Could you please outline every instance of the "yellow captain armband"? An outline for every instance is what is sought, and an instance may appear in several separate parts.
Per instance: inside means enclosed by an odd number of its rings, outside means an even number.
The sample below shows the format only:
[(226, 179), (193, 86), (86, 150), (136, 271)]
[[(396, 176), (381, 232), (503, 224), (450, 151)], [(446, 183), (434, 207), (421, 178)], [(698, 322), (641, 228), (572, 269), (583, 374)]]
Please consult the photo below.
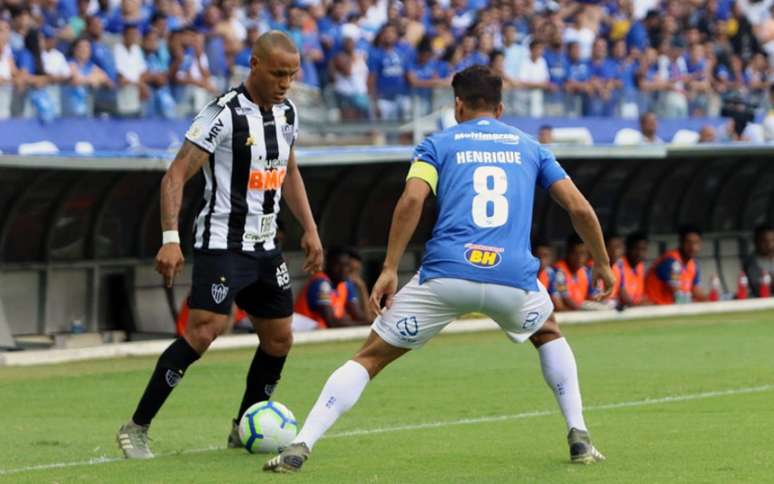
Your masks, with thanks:
[(417, 178), (423, 180), (428, 183), (428, 184), (435, 195), (438, 179), (438, 174), (436, 168), (429, 163), (419, 160), (415, 160), (411, 165), (410, 169), (406, 178), (406, 180), (413, 178)]

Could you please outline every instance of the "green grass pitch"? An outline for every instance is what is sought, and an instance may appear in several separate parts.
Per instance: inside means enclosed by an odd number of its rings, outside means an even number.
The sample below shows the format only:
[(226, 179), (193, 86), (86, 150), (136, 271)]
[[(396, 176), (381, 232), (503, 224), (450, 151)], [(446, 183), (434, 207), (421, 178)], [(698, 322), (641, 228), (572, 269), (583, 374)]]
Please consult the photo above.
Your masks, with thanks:
[[(578, 361), (587, 419), (596, 445), (608, 458), (608, 462), (590, 466), (569, 465), (564, 423), (542, 378), (535, 350), (529, 344), (514, 345), (498, 332), (440, 336), (390, 367), (370, 384), (359, 404), (331, 430), (331, 436), (319, 442), (302, 473), (292, 476), (263, 474), (260, 469), (267, 457), (224, 448), (232, 417), (239, 404), (243, 382), (252, 351), (212, 352), (191, 368), (160, 413), (151, 430), (153, 450), (160, 456), (151, 461), (120, 461), (114, 438), (116, 430), (131, 414), (156, 358), (108, 360), (29, 368), (0, 368), (0, 482), (178, 482), (182, 483), (283, 482), (303, 483), (386, 482), (573, 482), (617, 483), (774, 482), (774, 311), (564, 327)], [(327, 376), (358, 348), (359, 342), (298, 346), (292, 352), (275, 398), (304, 419)]]

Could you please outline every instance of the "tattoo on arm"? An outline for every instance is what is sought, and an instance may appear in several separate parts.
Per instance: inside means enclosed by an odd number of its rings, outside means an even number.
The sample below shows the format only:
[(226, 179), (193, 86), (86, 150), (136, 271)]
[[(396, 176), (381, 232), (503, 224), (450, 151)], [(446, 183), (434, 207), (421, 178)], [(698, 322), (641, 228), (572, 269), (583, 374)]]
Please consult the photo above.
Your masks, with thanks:
[(209, 154), (186, 140), (162, 180), (161, 187), (161, 220), (162, 230), (177, 230), (179, 213), (182, 201), (184, 184), (209, 160)]

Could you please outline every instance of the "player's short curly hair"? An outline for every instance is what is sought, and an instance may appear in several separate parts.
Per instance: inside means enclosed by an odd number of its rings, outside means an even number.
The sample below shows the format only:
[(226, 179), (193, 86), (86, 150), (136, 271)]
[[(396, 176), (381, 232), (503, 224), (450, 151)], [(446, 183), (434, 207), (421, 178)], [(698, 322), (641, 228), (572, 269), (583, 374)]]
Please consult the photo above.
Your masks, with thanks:
[(502, 77), (489, 67), (482, 65), (474, 65), (463, 70), (455, 74), (452, 80), (452, 86), (455, 97), (459, 98), (465, 105), (473, 109), (496, 109), (502, 100)]

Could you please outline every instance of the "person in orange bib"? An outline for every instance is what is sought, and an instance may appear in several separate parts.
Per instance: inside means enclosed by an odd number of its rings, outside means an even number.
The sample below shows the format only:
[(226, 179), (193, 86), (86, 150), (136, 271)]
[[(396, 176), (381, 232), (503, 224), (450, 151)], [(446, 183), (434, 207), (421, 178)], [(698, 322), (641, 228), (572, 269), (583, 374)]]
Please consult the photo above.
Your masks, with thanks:
[(688, 303), (694, 301), (707, 301), (707, 296), (700, 287), (700, 269), (696, 258), (701, 248), (702, 239), (700, 230), (692, 226), (684, 226), (679, 229), (679, 247), (664, 254), (653, 263), (646, 277), (645, 288), (647, 298), (655, 304)]
[(568, 237), (566, 244), (565, 258), (559, 261), (553, 266), (554, 272), (549, 286), (549, 291), (557, 311), (581, 310), (584, 302), (592, 297), (591, 271), (587, 266), (588, 254), (585, 244), (577, 234), (574, 233)]
[(626, 307), (642, 305), (648, 302), (645, 296), (645, 276), (644, 259), (646, 256), (648, 248), (648, 240), (646, 235), (642, 232), (633, 232), (626, 237), (625, 244), (625, 254), (616, 264), (618, 267), (617, 275), (620, 277), (618, 286), (619, 290), (618, 302), (620, 307)]
[(555, 255), (554, 248), (549, 243), (539, 240), (533, 243), (533, 250), (534, 256), (538, 258), (540, 262), (540, 268), (538, 272), (538, 279), (547, 290), (549, 288), (551, 279), (553, 278), (554, 270), (552, 266), (555, 260)]
[(325, 271), (313, 274), (305, 285), (295, 303), (294, 312), (316, 321), (319, 329), (363, 325), (369, 323), (363, 311), (359, 302), (357, 288), (348, 278), (350, 263), (350, 256), (346, 251), (339, 249), (331, 249), (326, 255)]

